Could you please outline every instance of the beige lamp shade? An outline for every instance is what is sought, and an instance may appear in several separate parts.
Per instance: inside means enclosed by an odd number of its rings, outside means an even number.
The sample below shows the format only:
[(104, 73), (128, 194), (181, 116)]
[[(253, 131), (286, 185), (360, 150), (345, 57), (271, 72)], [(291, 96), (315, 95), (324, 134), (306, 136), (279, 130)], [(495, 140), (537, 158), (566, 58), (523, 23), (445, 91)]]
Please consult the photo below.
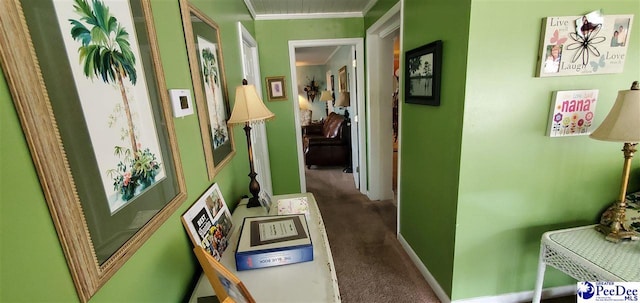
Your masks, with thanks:
[(333, 99), (332, 92), (327, 90), (323, 91), (322, 91), (320, 98), (320, 101), (326, 102), (327, 101), (332, 101)]
[(299, 95), (299, 105), (300, 109), (305, 110), (311, 110), (312, 108), (310, 104), (307, 99), (302, 96)]
[(348, 92), (340, 92), (338, 95), (338, 97), (335, 106), (340, 107), (346, 107), (350, 106), (350, 93)]
[(273, 118), (275, 116), (264, 104), (258, 95), (254, 85), (241, 85), (236, 88), (236, 95), (235, 102), (230, 119), (228, 120), (228, 124), (239, 124), (247, 122), (252, 122), (261, 121)]
[(599, 140), (617, 142), (634, 143), (640, 142), (640, 90), (632, 89), (618, 92), (617, 98), (612, 108), (602, 123), (589, 137)]

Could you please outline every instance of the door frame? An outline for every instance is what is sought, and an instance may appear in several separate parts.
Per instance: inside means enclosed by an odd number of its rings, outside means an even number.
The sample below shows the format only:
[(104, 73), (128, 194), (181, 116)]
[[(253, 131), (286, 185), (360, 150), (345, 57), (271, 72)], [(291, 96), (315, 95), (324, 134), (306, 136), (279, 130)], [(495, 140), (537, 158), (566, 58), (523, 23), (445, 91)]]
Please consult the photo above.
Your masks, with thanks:
[[(273, 191), (270, 166), (270, 158), (268, 148), (268, 142), (265, 123), (257, 123), (251, 127), (251, 137), (255, 169), (257, 174), (256, 178), (259, 182), (261, 191), (259, 195), (265, 194), (269, 197), (273, 197)], [(262, 93), (262, 87), (258, 51), (258, 46), (256, 41), (249, 31), (243, 26), (241, 22), (237, 22), (238, 26), (238, 32), (240, 37), (239, 42), (239, 46), (241, 55), (243, 78), (248, 78), (246, 57), (251, 57), (253, 73), (253, 79), (247, 79), (249, 83), (254, 85), (260, 98), (264, 100)], [(245, 54), (244, 49), (244, 42), (251, 48), (250, 54)]]
[[(383, 102), (382, 97), (391, 100), (392, 86), (388, 80), (392, 75), (393, 57), (381, 54), (384, 50), (393, 49), (393, 41), (389, 41), (389, 36), (397, 31), (400, 42), (400, 71), (403, 68), (403, 51), (402, 0), (386, 12), (381, 18), (368, 28), (366, 32), (367, 48), (366, 56), (367, 64), (367, 98), (369, 106), (367, 113), (368, 152), (370, 175), (369, 183), (371, 188), (367, 193), (369, 200), (384, 200), (393, 198), (392, 184), (393, 172), (392, 168), (393, 146), (392, 136), (390, 132), (392, 125), (391, 113), (392, 108), (388, 102)], [(401, 155), (400, 149), (402, 141), (402, 102), (403, 98), (402, 83), (403, 72), (400, 72), (398, 115), (398, 135), (397, 139), (398, 151), (398, 160), (396, 200), (398, 204), (398, 218), (400, 213)], [(399, 233), (400, 220), (397, 219), (397, 230)], [(387, 79), (383, 74), (387, 73), (392, 70)], [(387, 66), (391, 64), (391, 69)]]
[[(356, 129), (358, 139), (355, 143), (352, 139), (352, 144), (358, 144), (361, 151), (366, 145), (366, 134), (364, 125), (361, 117), (365, 117), (366, 113), (365, 109), (364, 84), (364, 56), (359, 54), (364, 54), (364, 38), (342, 38), (340, 39), (296, 40), (289, 41), (290, 75), (293, 96), (297, 97), (299, 93), (297, 85), (295, 81), (297, 77), (295, 49), (301, 47), (336, 46), (351, 46), (355, 48), (357, 55), (355, 60), (355, 64), (349, 64), (348, 67), (351, 74), (355, 74), (356, 78), (351, 79), (350, 87), (356, 87), (357, 92), (356, 96), (356, 103), (351, 112), (352, 129)], [(298, 102), (291, 102), (293, 106), (297, 148), (301, 192), (306, 192), (306, 181), (304, 159), (302, 144), (302, 133), (300, 121), (300, 108)], [(356, 185), (363, 194), (366, 192), (368, 186), (367, 167), (367, 156), (365, 152), (359, 152), (357, 156), (358, 165), (353, 167), (354, 173), (359, 173), (359, 184)], [(352, 96), (353, 103), (354, 96)]]

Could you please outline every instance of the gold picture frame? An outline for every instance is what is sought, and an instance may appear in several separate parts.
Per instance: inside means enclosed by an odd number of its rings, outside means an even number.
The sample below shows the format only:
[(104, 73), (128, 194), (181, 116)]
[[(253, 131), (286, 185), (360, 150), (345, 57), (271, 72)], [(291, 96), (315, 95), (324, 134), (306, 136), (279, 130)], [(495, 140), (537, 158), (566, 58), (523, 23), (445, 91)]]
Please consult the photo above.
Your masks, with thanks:
[(208, 176), (210, 180), (232, 159), (236, 152), (232, 130), (228, 127), (226, 122), (230, 116), (230, 106), (227, 88), (222, 50), (222, 45), (219, 28), (215, 22), (186, 0), (180, 0), (180, 5), (190, 67), (195, 95)]
[(348, 91), (347, 66), (346, 68), (346, 65), (340, 68), (338, 72), (338, 92), (344, 92)]
[(266, 77), (265, 81), (267, 86), (268, 98), (269, 101), (280, 101), (287, 100), (285, 76), (276, 76), (274, 77)]
[(202, 247), (196, 246), (193, 250), (202, 268), (214, 291), (220, 303), (230, 303), (241, 302), (254, 303), (256, 302), (248, 290), (240, 280), (231, 272), (220, 263)]
[[(66, 31), (70, 27), (88, 29), (98, 25), (86, 21), (99, 9), (81, 0), (75, 0), (85, 6), (82, 14), (73, 8), (73, 3), (36, 0), (0, 0), (0, 60), (45, 197), (80, 301), (87, 302), (170, 216), (186, 198), (186, 190), (164, 77), (161, 66), (149, 0), (114, 1), (104, 0), (105, 7), (118, 6), (129, 10), (119, 10), (113, 17), (129, 35), (123, 39), (131, 39), (124, 48), (130, 47), (127, 60), (135, 55), (137, 64), (126, 65), (126, 71), (114, 72), (113, 66), (84, 66), (91, 72), (83, 76), (78, 61), (70, 60), (71, 54), (78, 55), (78, 49), (92, 44), (94, 36), (77, 39), (76, 34), (84, 35), (90, 30)], [(95, 107), (82, 107), (87, 91), (94, 94), (91, 99), (102, 101), (102, 92), (120, 86), (119, 92), (133, 90), (146, 92), (142, 96), (136, 95), (138, 104), (149, 104), (149, 108), (134, 108), (135, 113), (151, 115), (152, 121), (133, 121), (127, 112), (126, 118), (112, 118), (130, 126), (121, 140), (124, 145), (114, 147), (125, 155), (117, 170), (112, 171), (114, 180), (107, 179), (99, 165), (105, 161), (102, 155), (114, 152), (95, 145), (91, 131), (92, 123), (98, 123), (85, 116), (101, 112)], [(153, 167), (153, 177), (143, 187), (131, 166), (141, 160), (144, 154), (159, 158), (148, 163)], [(106, 86), (96, 91), (78, 85), (78, 80), (91, 77), (93, 71), (94, 81)], [(147, 133), (157, 136), (157, 151), (137, 150), (148, 144), (142, 139)], [(125, 99), (129, 97), (123, 93), (115, 100), (125, 105), (115, 105), (122, 117), (129, 108)], [(62, 19), (59, 26), (50, 26), (51, 19)], [(114, 199), (125, 203), (113, 209), (111, 203)], [(155, 178), (160, 164), (163, 168), (161, 177)], [(130, 83), (123, 89), (124, 73)], [(74, 24), (61, 14), (71, 14)], [(103, 127), (102, 132), (111, 134), (115, 131)], [(123, 184), (121, 178), (126, 173), (131, 173)], [(67, 5), (56, 11), (53, 5)], [(123, 191), (136, 190), (125, 197)], [(135, 85), (141, 82), (146, 80), (147, 86)], [(113, 181), (111, 187), (103, 185)]]

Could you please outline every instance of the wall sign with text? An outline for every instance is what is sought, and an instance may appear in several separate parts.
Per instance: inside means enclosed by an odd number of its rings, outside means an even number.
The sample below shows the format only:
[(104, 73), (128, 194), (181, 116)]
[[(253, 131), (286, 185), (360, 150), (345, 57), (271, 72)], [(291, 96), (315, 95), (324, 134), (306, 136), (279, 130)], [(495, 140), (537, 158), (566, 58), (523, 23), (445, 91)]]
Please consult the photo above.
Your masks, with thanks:
[(633, 15), (602, 15), (598, 10), (582, 16), (547, 17), (543, 21), (543, 29), (539, 51), (537, 77), (584, 75), (615, 73), (623, 72), (626, 54), (630, 40), (630, 31), (632, 27)]

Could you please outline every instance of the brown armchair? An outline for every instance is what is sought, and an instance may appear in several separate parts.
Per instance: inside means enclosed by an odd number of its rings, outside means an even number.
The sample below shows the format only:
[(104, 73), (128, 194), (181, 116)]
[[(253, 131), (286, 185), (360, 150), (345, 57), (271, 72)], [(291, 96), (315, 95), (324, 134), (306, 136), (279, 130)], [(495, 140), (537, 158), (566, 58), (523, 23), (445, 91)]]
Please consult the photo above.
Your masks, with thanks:
[(344, 116), (333, 112), (321, 123), (314, 123), (307, 126), (303, 127), (303, 147), (305, 163), (308, 169), (311, 165), (324, 166), (332, 166), (347, 165), (350, 154), (349, 130)]

